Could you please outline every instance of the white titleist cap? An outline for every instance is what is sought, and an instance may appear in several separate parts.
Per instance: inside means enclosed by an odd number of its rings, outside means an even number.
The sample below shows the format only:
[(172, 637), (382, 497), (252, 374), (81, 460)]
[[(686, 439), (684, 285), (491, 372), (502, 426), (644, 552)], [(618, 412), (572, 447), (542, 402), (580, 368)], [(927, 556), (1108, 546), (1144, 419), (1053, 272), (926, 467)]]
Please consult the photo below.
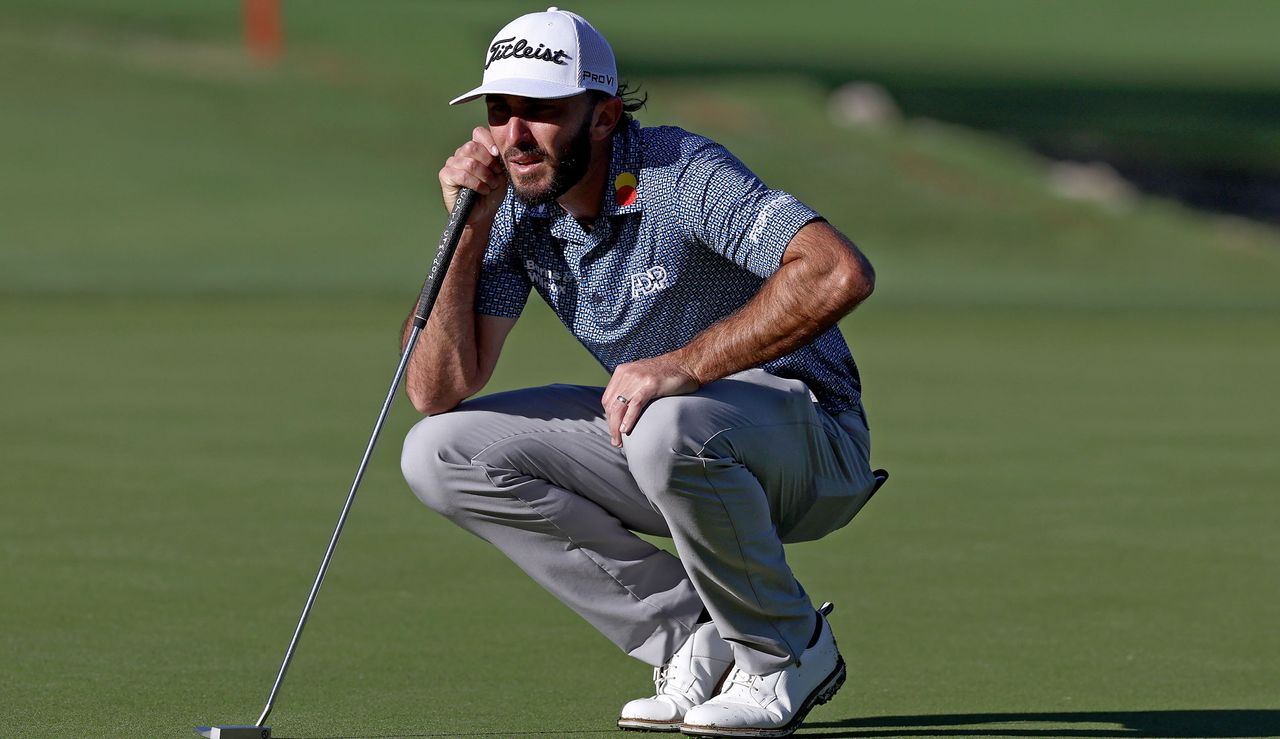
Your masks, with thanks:
[(507, 94), (535, 98), (561, 98), (576, 95), (589, 90), (599, 90), (615, 95), (618, 85), (615, 59), (611, 47), (601, 34), (579, 15), (553, 7), (546, 11), (521, 16), (504, 27), (494, 38), (486, 53), (482, 85), (451, 101), (451, 105), (467, 102), (487, 94)]

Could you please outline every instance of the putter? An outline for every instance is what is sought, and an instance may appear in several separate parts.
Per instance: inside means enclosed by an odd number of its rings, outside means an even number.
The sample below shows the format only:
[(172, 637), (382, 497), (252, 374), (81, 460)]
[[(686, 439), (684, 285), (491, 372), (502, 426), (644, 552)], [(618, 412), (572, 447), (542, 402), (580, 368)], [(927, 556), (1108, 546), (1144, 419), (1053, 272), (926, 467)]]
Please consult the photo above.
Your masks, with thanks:
[(424, 283), (415, 309), (412, 328), (405, 345), (389, 389), (376, 421), (335, 528), (289, 644), (263, 711), (254, 725), (196, 726), (197, 733), (209, 739), (271, 739), (271, 730), (265, 723), (272, 709), (339, 539), (365, 471), (417, 341), (426, 324), (459, 241), (461, 233), (474, 201), (475, 192), (464, 188), (459, 191), (442, 236), (429, 273)]

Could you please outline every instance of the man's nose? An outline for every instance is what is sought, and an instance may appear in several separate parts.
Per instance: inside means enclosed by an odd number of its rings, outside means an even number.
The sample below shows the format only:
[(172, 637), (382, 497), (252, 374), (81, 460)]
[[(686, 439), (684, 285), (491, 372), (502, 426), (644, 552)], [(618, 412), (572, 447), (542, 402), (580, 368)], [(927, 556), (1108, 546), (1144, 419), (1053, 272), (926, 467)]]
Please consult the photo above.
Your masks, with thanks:
[(512, 144), (517, 144), (533, 140), (532, 132), (526, 120), (520, 117), (512, 115), (507, 122), (508, 133)]

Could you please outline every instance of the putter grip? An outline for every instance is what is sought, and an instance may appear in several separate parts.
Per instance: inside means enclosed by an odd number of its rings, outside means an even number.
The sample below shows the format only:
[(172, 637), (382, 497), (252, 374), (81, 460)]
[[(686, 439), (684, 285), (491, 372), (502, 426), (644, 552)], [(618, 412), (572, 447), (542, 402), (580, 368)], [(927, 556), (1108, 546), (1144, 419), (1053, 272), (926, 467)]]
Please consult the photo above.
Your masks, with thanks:
[(472, 190), (463, 187), (458, 193), (454, 205), (438, 246), (430, 271), (423, 285), (415, 310), (414, 325), (420, 329), (425, 327), (456, 249), (477, 193)]

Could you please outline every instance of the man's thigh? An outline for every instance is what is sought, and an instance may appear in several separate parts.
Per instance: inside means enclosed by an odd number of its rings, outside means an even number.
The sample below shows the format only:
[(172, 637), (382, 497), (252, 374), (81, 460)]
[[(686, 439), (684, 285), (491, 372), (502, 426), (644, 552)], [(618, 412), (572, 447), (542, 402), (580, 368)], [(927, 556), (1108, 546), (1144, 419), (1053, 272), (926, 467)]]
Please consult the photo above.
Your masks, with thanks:
[(453, 464), (470, 464), (484, 469), (491, 478), (508, 474), (535, 477), (596, 503), (632, 530), (658, 535), (670, 535), (664, 521), (637, 486), (622, 451), (612, 446), (600, 399), (603, 388), (571, 385), (552, 385), (493, 394), (466, 401), (452, 411), (422, 420), (411, 432), (406, 444), (411, 454), (434, 454)]
[(783, 541), (800, 541), (818, 538), (846, 524), (866, 500), (874, 481), (869, 465), (869, 437), (859, 415), (853, 412), (834, 417), (824, 412), (812, 399), (804, 382), (776, 377), (762, 370), (749, 370), (707, 385), (692, 395), (657, 399), (645, 412), (634, 433), (652, 436), (645, 443), (696, 457), (734, 459), (749, 470), (767, 498), (773, 523)]

